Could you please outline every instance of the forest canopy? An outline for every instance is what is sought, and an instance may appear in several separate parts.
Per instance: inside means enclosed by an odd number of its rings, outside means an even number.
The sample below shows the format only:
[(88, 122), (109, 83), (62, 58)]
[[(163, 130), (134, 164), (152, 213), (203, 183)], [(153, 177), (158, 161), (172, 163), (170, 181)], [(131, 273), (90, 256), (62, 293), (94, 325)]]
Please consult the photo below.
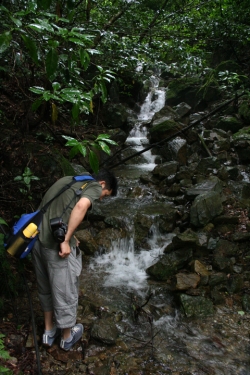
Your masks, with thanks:
[(95, 1), (91, 0), (76, 1), (72, 0), (63, 1), (45, 0), (3, 0), (0, 9), (1, 14), (0, 39), (0, 67), (2, 80), (12, 80), (17, 88), (17, 95), (27, 102), (26, 110), (40, 111), (39, 120), (43, 120), (41, 105), (45, 102), (50, 104), (52, 122), (57, 119), (59, 108), (65, 105), (71, 117), (70, 125), (80, 123), (81, 115), (94, 112), (93, 98), (99, 98), (102, 103), (106, 103), (110, 83), (115, 80), (121, 92), (129, 96), (134, 81), (140, 80), (152, 71), (160, 70), (163, 75), (174, 76), (199, 76), (204, 80), (213, 78), (228, 85), (232, 90), (248, 84), (250, 49), (250, 21), (248, 0), (206, 0), (202, 1), (178, 0), (140, 0), (136, 1), (112, 0)]

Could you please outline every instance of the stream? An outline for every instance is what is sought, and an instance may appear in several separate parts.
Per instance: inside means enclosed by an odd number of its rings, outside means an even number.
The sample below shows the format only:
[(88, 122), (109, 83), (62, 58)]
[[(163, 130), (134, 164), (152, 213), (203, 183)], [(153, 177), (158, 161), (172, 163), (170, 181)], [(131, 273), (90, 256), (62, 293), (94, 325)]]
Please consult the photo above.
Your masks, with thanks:
[[(166, 283), (154, 281), (148, 278), (145, 270), (156, 261), (157, 257), (162, 254), (166, 244), (172, 240), (174, 234), (161, 235), (156, 222), (152, 225), (150, 238), (144, 248), (135, 249), (134, 242), (134, 230), (130, 216), (143, 209), (144, 205), (155, 204), (154, 193), (148, 186), (140, 186), (139, 177), (143, 173), (154, 170), (155, 164), (155, 156), (149, 150), (136, 158), (132, 159), (125, 165), (117, 167), (114, 171), (119, 180), (119, 189), (118, 196), (99, 203), (108, 211), (121, 216), (125, 223), (127, 231), (130, 235), (125, 238), (112, 242), (112, 247), (108, 253), (101, 253), (92, 258), (85, 260), (81, 277), (81, 287), (88, 298), (98, 304), (102, 310), (107, 310), (114, 314), (120, 334), (119, 345), (103, 349), (116, 365), (117, 370), (113, 374), (151, 374), (194, 375), (250, 375), (249, 315), (241, 312), (239, 307), (230, 305), (230, 295), (227, 304), (215, 308), (215, 314), (210, 317), (199, 319), (193, 319), (184, 317), (175, 305), (173, 293), (169, 292)], [(146, 124), (152, 119), (153, 115), (165, 105), (165, 97), (166, 89), (159, 87), (159, 81), (156, 76), (151, 78), (152, 87), (138, 115), (138, 119), (126, 142), (127, 152), (134, 153), (141, 150), (148, 144)], [(129, 192), (139, 187), (143, 193), (137, 197), (130, 197)], [(135, 320), (135, 310), (137, 306), (142, 307)], [(125, 149), (123, 156), (127, 157)]]

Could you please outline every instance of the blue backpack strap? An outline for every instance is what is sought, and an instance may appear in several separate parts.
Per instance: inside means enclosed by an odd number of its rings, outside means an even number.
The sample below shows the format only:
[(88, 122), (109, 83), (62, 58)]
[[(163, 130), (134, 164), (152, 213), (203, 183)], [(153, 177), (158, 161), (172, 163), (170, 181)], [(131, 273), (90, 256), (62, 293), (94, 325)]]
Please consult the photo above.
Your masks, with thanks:
[(85, 181), (96, 180), (90, 175), (78, 175), (76, 176), (75, 176), (72, 178), (76, 181)]

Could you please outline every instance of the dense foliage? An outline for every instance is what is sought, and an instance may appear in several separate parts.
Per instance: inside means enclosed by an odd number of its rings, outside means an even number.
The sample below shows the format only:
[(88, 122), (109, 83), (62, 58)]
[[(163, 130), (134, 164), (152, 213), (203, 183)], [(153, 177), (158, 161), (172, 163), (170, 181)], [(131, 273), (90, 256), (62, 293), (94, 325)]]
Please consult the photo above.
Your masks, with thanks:
[[(12, 79), (16, 83), (19, 96), (31, 105), (33, 111), (38, 111), (44, 102), (50, 103), (50, 121), (55, 123), (64, 105), (67, 114), (71, 110), (72, 118), (71, 125), (81, 124), (87, 119), (83, 115), (98, 110), (93, 105), (93, 98), (99, 97), (104, 104), (108, 97), (107, 88), (114, 79), (118, 82), (120, 89), (129, 94), (134, 81), (125, 79), (131, 76), (135, 80), (150, 69), (160, 68), (162, 72), (181, 75), (197, 74), (203, 77), (210, 74), (213, 69), (224, 61), (232, 61), (237, 64), (227, 64), (217, 71), (225, 73), (229, 79), (232, 73), (246, 75), (249, 70), (249, 59), (250, 23), (248, 1), (226, 0), (211, 0), (199, 1), (177, 0), (173, 1), (163, 0), (156, 2), (152, 0), (127, 1), (121, 0), (86, 1), (25, 0), (13, 1), (3, 0), (1, 7), (0, 66), (2, 79)], [(40, 116), (38, 120), (43, 121), (45, 116)]]

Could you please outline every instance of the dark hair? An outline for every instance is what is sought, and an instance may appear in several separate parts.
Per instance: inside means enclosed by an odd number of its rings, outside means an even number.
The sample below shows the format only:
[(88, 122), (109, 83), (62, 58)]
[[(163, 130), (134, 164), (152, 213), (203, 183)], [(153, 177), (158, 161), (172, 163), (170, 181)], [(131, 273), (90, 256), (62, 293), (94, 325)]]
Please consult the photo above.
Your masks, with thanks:
[(98, 181), (105, 181), (106, 185), (106, 187), (108, 190), (112, 190), (112, 196), (116, 196), (117, 195), (118, 183), (116, 178), (112, 172), (106, 169), (101, 169), (97, 174), (93, 174), (93, 177)]

